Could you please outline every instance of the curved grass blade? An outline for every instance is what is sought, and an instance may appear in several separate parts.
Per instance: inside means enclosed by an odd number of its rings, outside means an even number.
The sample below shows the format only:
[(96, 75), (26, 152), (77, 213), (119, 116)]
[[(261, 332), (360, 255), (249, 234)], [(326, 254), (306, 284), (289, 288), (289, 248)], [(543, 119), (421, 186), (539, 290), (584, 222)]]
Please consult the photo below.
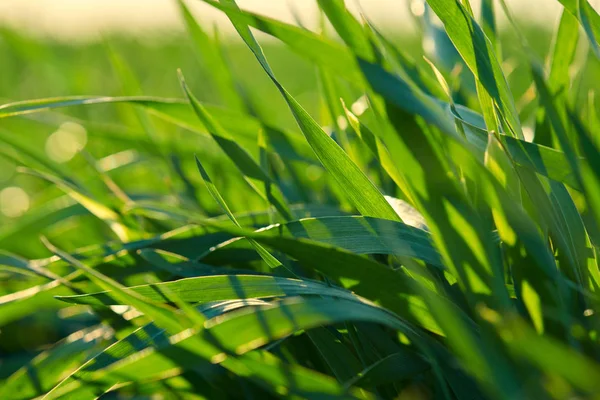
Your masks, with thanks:
[[(356, 216), (340, 217), (309, 218), (265, 227), (259, 231), (264, 232), (275, 232), (287, 237), (304, 238), (345, 249), (356, 254), (387, 254), (418, 259), (443, 269), (443, 265), (439, 254), (433, 245), (429, 234), (420, 229), (394, 221)], [(204, 261), (210, 263), (217, 257), (227, 258), (227, 250), (231, 248), (238, 249), (244, 245), (238, 240), (230, 240), (214, 247), (199, 257)]]
[(335, 74), (343, 77), (353, 84), (361, 86), (364, 81), (356, 66), (355, 58), (345, 47), (324, 38), (308, 30), (291, 25), (277, 20), (240, 9), (229, 1), (220, 3), (213, 0), (201, 0), (224, 12), (231, 18), (235, 19), (239, 25), (250, 26), (276, 37), (288, 45), (291, 49), (321, 66), (329, 69)]
[(588, 0), (558, 0), (564, 7), (567, 11), (577, 18), (584, 30), (588, 38), (591, 47), (596, 57), (600, 58), (600, 14), (589, 4)]
[(59, 379), (67, 373), (75, 368), (79, 362), (83, 362), (86, 356), (101, 340), (106, 333), (105, 328), (94, 328), (75, 332), (54, 346), (35, 357), (32, 361), (15, 372), (0, 385), (0, 397), (7, 400), (30, 399), (43, 395), (58, 383)]
[(430, 368), (429, 364), (416, 354), (408, 350), (401, 353), (395, 353), (384, 358), (362, 370), (359, 375), (345, 383), (345, 386), (377, 386), (385, 383), (389, 383), (407, 380), (425, 372)]
[[(241, 299), (286, 297), (314, 295), (354, 299), (356, 297), (351, 292), (314, 281), (256, 275), (220, 275), (189, 278), (173, 281), (125, 288), (125, 292), (134, 292), (155, 302), (164, 303), (172, 303), (168, 293), (163, 292), (162, 288), (166, 288), (174, 293), (184, 301), (203, 304), (217, 301)], [(110, 291), (71, 296), (57, 296), (56, 299), (76, 304), (101, 305), (105, 306), (123, 304), (109, 295)]]
[[(195, 218), (189, 215), (183, 216), (191, 222), (214, 227), (238, 236), (242, 236), (253, 239), (262, 244), (289, 255), (300, 261), (305, 267), (319, 271), (338, 282), (344, 287), (353, 291), (361, 296), (377, 302), (402, 317), (438, 334), (443, 334), (434, 320), (430, 318), (429, 310), (421, 297), (421, 290), (425, 290), (455, 311), (470, 325), (467, 318), (454, 304), (431, 288), (419, 282), (401, 271), (394, 271), (378, 263), (336, 247), (300, 238), (287, 238), (279, 235), (275, 232), (253, 232), (215, 224), (207, 220)], [(131, 210), (145, 215), (151, 215), (155, 213), (166, 213), (154, 208), (138, 208)], [(168, 215), (177, 216), (171, 212), (167, 212)]]
[[(410, 331), (410, 329), (387, 311), (355, 301), (342, 303), (325, 299), (308, 299), (296, 298), (286, 302), (281, 302), (263, 309), (247, 308), (207, 320), (206, 329), (199, 332), (202, 337), (215, 341), (233, 353), (243, 354), (265, 343), (287, 335), (295, 330), (330, 324), (347, 319), (363, 319)], [(148, 325), (134, 334), (142, 340), (123, 339), (89, 362), (51, 391), (45, 398), (89, 398), (94, 392), (87, 394), (75, 391), (85, 382), (90, 382), (90, 387), (101, 392), (118, 383), (140, 380), (135, 378), (141, 376), (150, 379), (183, 366), (188, 369), (206, 365), (206, 361), (193, 356), (189, 344), (195, 338), (189, 334), (170, 337), (152, 325)], [(239, 357), (230, 356), (215, 358), (214, 362), (253, 380), (262, 380), (272, 390), (282, 388), (291, 393), (317, 394), (325, 393), (342, 395), (345, 391), (341, 387), (319, 374), (298, 366), (287, 366), (265, 352), (256, 352)], [(300, 319), (292, 323), (286, 311), (291, 308)], [(369, 394), (351, 389), (347, 394), (370, 398)], [(231, 336), (231, 331), (236, 331), (237, 341), (223, 340), (223, 335)], [(255, 312), (262, 312), (263, 318), (257, 320)], [(290, 373), (294, 379), (293, 385), (286, 377)], [(238, 325), (246, 327), (240, 331)]]

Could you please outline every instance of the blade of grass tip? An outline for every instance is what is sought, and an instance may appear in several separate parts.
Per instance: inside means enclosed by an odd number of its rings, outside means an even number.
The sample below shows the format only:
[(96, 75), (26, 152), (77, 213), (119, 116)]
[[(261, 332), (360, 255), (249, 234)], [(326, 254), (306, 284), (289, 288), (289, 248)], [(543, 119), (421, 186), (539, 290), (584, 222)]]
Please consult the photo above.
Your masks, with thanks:
[(80, 270), (94, 283), (105, 290), (111, 291), (111, 295), (117, 300), (134, 307), (139, 311), (145, 314), (150, 318), (154, 319), (156, 323), (169, 331), (173, 334), (183, 331), (186, 327), (174, 318), (174, 310), (162, 305), (153, 304), (151, 301), (136, 293), (126, 291), (124, 286), (112, 279), (87, 266), (67, 253), (59, 249), (51, 243), (45, 237), (41, 237), (42, 242), (47, 248), (51, 252), (59, 257), (66, 262)]
[[(282, 217), (286, 220), (292, 220), (293, 217), (279, 188), (268, 176), (268, 175), (254, 159), (238, 144), (234, 140), (209, 113), (206, 109), (195, 97), (191, 92), (185, 81), (182, 72), (178, 71), (181, 86), (198, 118), (206, 127), (219, 146), (231, 159), (242, 174), (247, 182), (259, 195), (272, 204)], [(266, 191), (257, 185), (259, 183), (265, 185)]]
[(19, 167), (17, 171), (41, 178), (54, 184), (62, 190), (68, 195), (84, 207), (92, 214), (107, 224), (120, 240), (124, 242), (129, 240), (137, 234), (121, 222), (121, 218), (116, 212), (86, 195), (72, 185), (57, 177), (38, 171), (23, 167)]
[[(285, 89), (276, 78), (260, 46), (254, 37), (245, 21), (238, 19), (238, 15), (227, 14), (244, 41), (253, 53), (262, 67), (269, 76), (286, 101), (302, 132), (327, 171), (332, 175), (353, 205), (364, 215), (393, 220), (401, 220), (385, 199), (381, 193), (369, 179), (331, 137), (328, 136), (316, 122), (292, 96)], [(226, 0), (224, 3), (232, 5), (238, 10), (237, 5), (234, 0)]]
[[(219, 204), (228, 217), (237, 227), (241, 228), (241, 226), (229, 208), (227, 204), (212, 181), (198, 158), (196, 156), (196, 163), (199, 171), (206, 186), (214, 200)], [(277, 268), (283, 265), (290, 273), (294, 273), (286, 267), (276, 258), (262, 246), (251, 239), (248, 239), (251, 244), (256, 250), (260, 256), (270, 268)]]
[[(370, 32), (368, 24), (365, 31), (362, 26), (345, 8), (344, 0), (336, 0), (331, 2), (322, 2), (322, 6), (326, 7), (326, 12), (337, 32), (356, 55), (358, 59), (360, 68), (369, 82), (373, 78), (374, 72), (369, 72), (365, 68), (373, 62), (379, 65), (383, 66), (381, 58), (382, 54), (376, 51), (378, 40), (373, 41), (368, 39)], [(421, 109), (426, 110), (426, 114), (434, 114), (438, 105), (433, 102), (418, 89), (415, 82), (410, 78), (406, 79), (406, 73), (402, 73), (404, 68), (399, 68), (404, 81), (407, 85), (409, 90), (413, 96), (419, 97), (416, 107), (419, 107), (421, 102), (426, 106)], [(372, 105), (377, 109), (380, 114), (383, 114), (383, 107), (376, 102)], [(397, 52), (393, 46), (387, 46), (392, 49), (393, 53), (400, 56), (401, 62), (407, 59)]]
[[(429, 60), (425, 55), (423, 58), (430, 67), (431, 68), (438, 83), (442, 89), (445, 95), (451, 110), (452, 114), (456, 115), (460, 115), (454, 103), (452, 91), (445, 78), (439, 69), (435, 66), (433, 62)], [(457, 132), (461, 134), (462, 138), (467, 139), (465, 131), (460, 119), (455, 118), (455, 123)]]
[(392, 67), (395, 73), (402, 77), (403, 80), (412, 82), (427, 94), (437, 97), (442, 97), (443, 95), (435, 81), (426, 71), (418, 66), (413, 58), (399, 47), (394, 45), (391, 41), (380, 32), (378, 28), (363, 15), (367, 22), (366, 30), (371, 42), (375, 44), (384, 58)]

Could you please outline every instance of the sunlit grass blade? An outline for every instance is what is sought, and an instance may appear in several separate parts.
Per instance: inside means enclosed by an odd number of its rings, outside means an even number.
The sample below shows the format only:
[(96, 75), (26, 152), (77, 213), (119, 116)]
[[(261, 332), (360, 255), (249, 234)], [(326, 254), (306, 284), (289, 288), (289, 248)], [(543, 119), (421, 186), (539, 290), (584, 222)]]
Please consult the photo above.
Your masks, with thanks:
[(566, 10), (578, 19), (588, 38), (591, 47), (597, 58), (600, 58), (600, 16), (596, 10), (589, 4), (588, 0), (557, 0), (563, 5)]
[[(261, 232), (277, 232), (282, 235), (300, 238), (305, 238), (345, 249), (357, 254), (387, 254), (418, 259), (439, 267), (444, 268), (439, 255), (433, 245), (429, 234), (419, 229), (394, 221), (364, 217), (353, 216), (351, 217), (332, 217), (304, 219), (283, 224), (277, 224), (261, 229)], [(231, 240), (216, 246), (201, 256), (207, 262), (213, 262), (222, 257), (226, 262), (228, 249), (236, 249), (243, 248), (237, 239), (235, 242)], [(410, 215), (405, 215), (406, 220), (410, 219)]]
[(105, 328), (100, 327), (75, 332), (57, 344), (52, 348), (43, 352), (35, 357), (31, 362), (21, 368), (9, 377), (0, 386), (0, 395), (6, 399), (17, 399), (34, 398), (44, 394), (54, 386), (64, 374), (70, 372), (92, 352), (101, 341), (107, 332)]
[(310, 31), (270, 18), (257, 14), (241, 10), (230, 2), (219, 2), (211, 0), (201, 0), (222, 11), (230, 17), (237, 19), (238, 23), (253, 27), (276, 37), (284, 42), (298, 53), (310, 59), (321, 66), (325, 67), (342, 76), (350, 82), (360, 86), (363, 81), (351, 53), (344, 47), (334, 42), (317, 35)]
[[(182, 75), (180, 75), (181, 84), (195, 112), (198, 117), (208, 129), (210, 133), (223, 151), (227, 154), (244, 176), (251, 187), (265, 199), (269, 201), (281, 215), (285, 219), (291, 219), (292, 217), (283, 195), (275, 183), (270, 179), (268, 175), (254, 159), (241, 147), (232, 138), (211, 116), (197, 99), (193, 95), (190, 91), (185, 82)], [(229, 216), (231, 214), (220, 196), (208, 178), (205, 172), (202, 176), (209, 187), (211, 194), (219, 203), (224, 209)]]
[(450, 38), (471, 71), (500, 109), (502, 117), (506, 119), (507, 123), (511, 130), (509, 134), (518, 138), (523, 139), (521, 126), (510, 89), (502, 71), (492, 44), (467, 10), (458, 0), (429, 0), (428, 3), (442, 21)]
[(328, 136), (316, 122), (294, 98), (281, 85), (273, 73), (260, 47), (244, 21), (240, 19), (240, 14), (229, 15), (239, 34), (254, 54), (260, 64), (283, 96), (309, 144), (328, 172), (332, 175), (351, 202), (363, 215), (394, 220), (400, 219), (380, 192), (333, 139)]
[[(186, 302), (195, 303), (207, 303), (225, 300), (260, 298), (264, 299), (282, 297), (306, 295), (317, 295), (352, 299), (356, 297), (348, 291), (326, 285), (315, 281), (303, 280), (256, 275), (219, 275), (184, 279), (168, 282), (125, 288), (126, 292), (135, 292), (153, 301), (163, 303), (171, 303), (168, 293), (162, 293), (163, 286)], [(76, 304), (99, 305), (111, 305), (124, 304), (112, 298), (107, 292), (99, 292), (73, 296), (58, 296), (60, 300)]]

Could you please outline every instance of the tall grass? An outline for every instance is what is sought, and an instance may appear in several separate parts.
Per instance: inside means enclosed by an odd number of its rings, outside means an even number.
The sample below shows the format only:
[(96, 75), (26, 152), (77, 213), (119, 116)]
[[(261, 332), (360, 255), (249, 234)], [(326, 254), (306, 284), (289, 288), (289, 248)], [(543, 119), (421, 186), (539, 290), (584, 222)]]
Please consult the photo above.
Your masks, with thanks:
[[(200, 66), (165, 73), (180, 83), (179, 98), (141, 96), (144, 86), (110, 39), (102, 51), (119, 78), (125, 97), (75, 96), (13, 102), (0, 106), (0, 153), (6, 165), (17, 165), (18, 181), (37, 191), (29, 201), (16, 187), (4, 188), (4, 209), (17, 216), (31, 201), (31, 210), (0, 227), (0, 321), (3, 357), (0, 367), (0, 399), (59, 398), (260, 398), (290, 396), (310, 398), (527, 399), (597, 398), (600, 392), (599, 300), (600, 280), (600, 122), (594, 69), (598, 69), (600, 16), (586, 1), (566, 2), (547, 55), (502, 1), (482, 0), (482, 15), (474, 15), (468, 0), (430, 0), (415, 19), (425, 43), (424, 58), (383, 34), (369, 18), (348, 13), (343, 0), (317, 0), (324, 17), (318, 33), (239, 9), (234, 0), (201, 0), (227, 14), (263, 77), (241, 79), (224, 45), (199, 25), (183, 0), (177, 0)], [(254, 35), (257, 30), (273, 36), (315, 67), (320, 96), (295, 97), (294, 80), (309, 80), (310, 67), (289, 78), (295, 61), (273, 67)], [(106, 107), (101, 115), (65, 116), (59, 108), (85, 106), (85, 110)], [(54, 140), (29, 126), (61, 124)], [(501, 40), (496, 17), (508, 16), (510, 40)], [(103, 118), (117, 110), (119, 125)], [(266, 78), (269, 88), (258, 87), (253, 80)]]

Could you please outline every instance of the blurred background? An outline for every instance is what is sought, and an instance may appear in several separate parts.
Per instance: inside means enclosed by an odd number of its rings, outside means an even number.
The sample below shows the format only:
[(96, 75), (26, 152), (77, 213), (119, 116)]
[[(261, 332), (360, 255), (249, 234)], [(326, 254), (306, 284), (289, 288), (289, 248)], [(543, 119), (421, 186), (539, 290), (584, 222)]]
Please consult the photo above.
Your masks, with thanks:
[[(24, 30), (31, 34), (72, 41), (94, 40), (100, 35), (108, 32), (128, 34), (146, 34), (151, 31), (179, 31), (183, 29), (175, 2), (168, 0), (90, 0), (83, 2), (76, 0), (3, 0), (0, 4), (0, 21), (2, 25)], [(411, 6), (416, 9), (422, 7), (420, 0), (351, 0), (346, 3), (354, 11), (361, 9), (373, 19), (402, 31), (413, 30), (408, 13)], [(295, 22), (294, 14), (300, 15), (306, 24), (315, 26), (317, 19), (317, 8), (312, 0), (241, 0), (237, 2), (241, 7), (288, 22)], [(542, 24), (557, 16), (561, 8), (556, 0), (509, 0), (508, 3), (515, 14), (528, 16), (528, 20)], [(189, 4), (197, 11), (201, 21), (206, 24), (216, 24), (228, 34), (232, 32), (226, 18), (220, 13), (198, 1)], [(478, 1), (472, 1), (473, 5), (477, 6)]]

